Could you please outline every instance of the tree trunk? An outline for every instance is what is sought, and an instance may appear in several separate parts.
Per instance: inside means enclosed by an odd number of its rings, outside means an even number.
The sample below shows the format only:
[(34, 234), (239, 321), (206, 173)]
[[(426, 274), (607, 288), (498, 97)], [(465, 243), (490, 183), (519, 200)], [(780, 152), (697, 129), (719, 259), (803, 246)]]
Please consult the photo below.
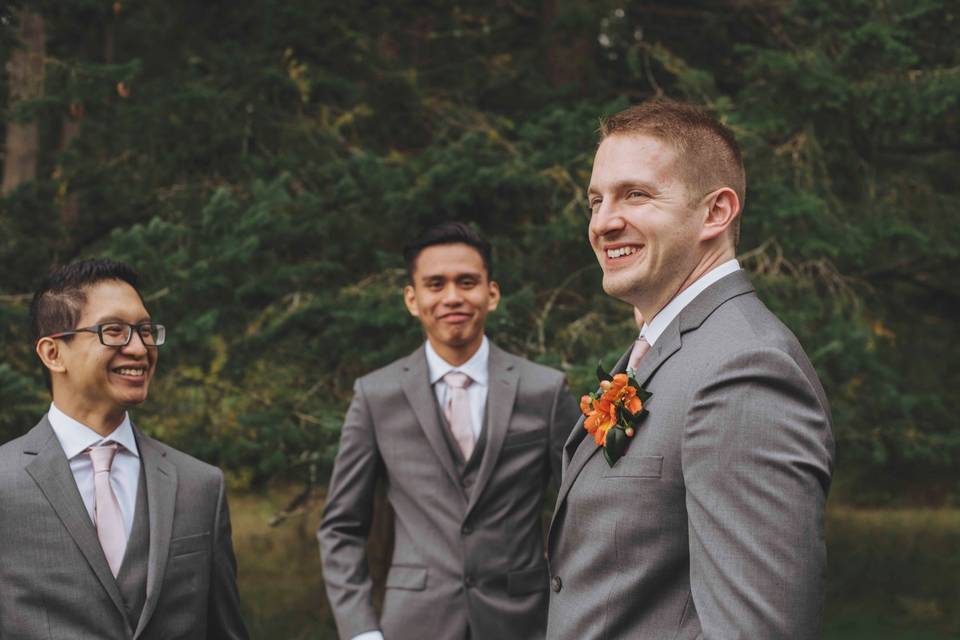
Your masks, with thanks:
[(593, 51), (591, 32), (587, 29), (571, 29), (568, 25), (560, 26), (561, 13), (565, 10), (563, 0), (544, 0), (541, 6), (542, 25), (546, 32), (545, 63), (547, 77), (553, 87), (573, 85), (583, 90), (587, 86), (588, 74), (591, 68)]
[[(43, 16), (24, 9), (19, 12), (19, 31), (22, 47), (13, 52), (7, 66), (10, 92), (9, 108), (13, 110), (18, 102), (36, 99), (42, 97), (44, 89), (45, 38)], [(7, 126), (2, 191), (5, 196), (23, 183), (36, 178), (38, 151), (38, 128), (36, 122), (8, 122)]]

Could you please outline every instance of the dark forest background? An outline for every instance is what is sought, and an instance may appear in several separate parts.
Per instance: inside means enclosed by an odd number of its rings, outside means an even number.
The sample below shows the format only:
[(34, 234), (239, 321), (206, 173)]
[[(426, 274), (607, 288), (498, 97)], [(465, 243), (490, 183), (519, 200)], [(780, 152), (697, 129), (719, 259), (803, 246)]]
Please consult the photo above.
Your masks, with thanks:
[[(283, 508), (299, 486), (321, 498), (354, 378), (413, 349), (423, 338), (399, 299), (405, 275), (399, 249), (421, 226), (449, 218), (471, 221), (492, 240), (504, 301), (487, 329), (505, 349), (565, 370), (575, 392), (590, 388), (597, 359), (612, 363), (634, 332), (630, 308), (602, 294), (599, 269), (586, 242), (586, 195), (599, 117), (658, 94), (706, 105), (734, 130), (744, 150), (749, 184), (739, 256), (765, 301), (797, 334), (817, 368), (832, 403), (838, 465), (831, 500), (831, 574), (827, 635), (838, 638), (945, 638), (960, 633), (960, 429), (957, 422), (960, 375), (960, 227), (958, 223), (960, 148), (960, 3), (955, 0), (697, 0), (674, 2), (534, 0), (346, 2), (305, 1), (43, 0), (0, 4), (0, 133), (3, 173), (0, 207), (0, 443), (27, 431), (49, 402), (25, 323), (29, 295), (50, 266), (101, 254), (129, 261), (143, 273), (148, 309), (171, 330), (149, 402), (135, 414), (147, 432), (229, 471), (240, 509)], [(302, 604), (250, 605), (264, 635), (307, 638), (330, 628), (322, 594), (314, 586)], [(306, 498), (291, 505), (305, 532), (315, 525), (316, 503)], [(298, 562), (320, 564), (310, 540)], [(281, 607), (302, 609), (298, 630), (281, 625), (297, 617)], [(281, 527), (257, 535), (262, 549)]]

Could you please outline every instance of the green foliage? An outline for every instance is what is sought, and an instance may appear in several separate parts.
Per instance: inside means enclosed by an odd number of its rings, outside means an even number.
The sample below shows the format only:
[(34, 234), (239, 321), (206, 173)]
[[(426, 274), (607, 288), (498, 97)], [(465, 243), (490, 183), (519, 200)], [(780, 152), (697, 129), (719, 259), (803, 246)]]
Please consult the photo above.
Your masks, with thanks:
[[(576, 393), (592, 388), (596, 361), (615, 362), (634, 332), (630, 309), (602, 294), (598, 267), (586, 242), (585, 197), (599, 116), (658, 93), (706, 104), (734, 129), (743, 147), (749, 187), (740, 252), (763, 297), (802, 339), (833, 402), (839, 468), (853, 480), (839, 487), (844, 499), (873, 503), (903, 500), (947, 501), (958, 494), (951, 470), (960, 462), (957, 395), (958, 250), (956, 167), (960, 145), (956, 116), (960, 91), (954, 6), (940, 0), (874, 3), (858, 0), (662, 5), (636, 2), (382, 3), (375, 6), (291, 1), (177, 3), (62, 1), (37, 3), (47, 32), (46, 90), (42, 100), (5, 105), (4, 124), (33, 119), (40, 130), (38, 178), (0, 200), (0, 440), (25, 431), (43, 410), (46, 394), (25, 326), (29, 293), (49, 266), (83, 256), (108, 255), (130, 261), (145, 274), (147, 307), (172, 330), (150, 401), (135, 414), (147, 431), (234, 471), (239, 481), (259, 484), (279, 474), (320, 481), (332, 455), (353, 379), (413, 349), (422, 337), (399, 300), (406, 278), (399, 250), (419, 227), (448, 218), (471, 220), (492, 240), (504, 298), (488, 329), (495, 341), (512, 351), (565, 370)], [(16, 9), (0, 9), (0, 54), (7, 60), (16, 46)]]

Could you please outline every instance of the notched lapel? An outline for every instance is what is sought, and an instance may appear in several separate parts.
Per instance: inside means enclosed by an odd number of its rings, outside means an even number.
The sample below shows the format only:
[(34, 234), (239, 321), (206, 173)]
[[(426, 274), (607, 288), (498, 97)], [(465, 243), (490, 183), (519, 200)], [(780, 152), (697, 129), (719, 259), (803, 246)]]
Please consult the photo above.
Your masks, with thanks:
[[(678, 322), (676, 318), (664, 331), (654, 345), (641, 360), (635, 375), (636, 380), (641, 387), (645, 386), (654, 374), (674, 353), (680, 349), (682, 341)], [(651, 397), (651, 406), (655, 399)]]
[(400, 385), (432, 449), (453, 483), (458, 489), (466, 500), (467, 496), (461, 484), (442, 430), (443, 428), (438, 417), (436, 398), (430, 385), (424, 348), (422, 347), (413, 353), (403, 367), (404, 375)]
[[(561, 482), (561, 487), (558, 496), (558, 501), (565, 493), (564, 488), (568, 485), (567, 478), (572, 475), (579, 472), (579, 468), (574, 465), (577, 450), (584, 439), (588, 434), (583, 425), (586, 416), (581, 416), (564, 445), (563, 468), (563, 478)], [(630, 355), (632, 346), (623, 353), (609, 373), (613, 375), (624, 371)], [(596, 391), (600, 391), (599, 386)]]
[(92, 570), (125, 620), (126, 616), (119, 590), (105, 557), (94, 526), (86, 509), (65, 455), (46, 417), (30, 432), (37, 436), (25, 444), (24, 455), (36, 456), (25, 466), (26, 471), (34, 480), (56, 513), (84, 556)]
[[(551, 528), (559, 510), (574, 481), (586, 463), (598, 449), (583, 426), (585, 417), (581, 416), (564, 446), (562, 479), (551, 522)], [(625, 370), (631, 351), (632, 345), (623, 354), (609, 373), (614, 374), (619, 373)]]
[(475, 484), (471, 493), (465, 519), (469, 517), (472, 510), (477, 503), (492, 475), (498, 460), (513, 411), (519, 379), (513, 364), (509, 362), (505, 353), (491, 343), (490, 348), (488, 369), (490, 382), (486, 415), (486, 446)]
[(178, 480), (175, 466), (167, 460), (165, 452), (152, 440), (135, 428), (145, 478), (150, 532), (147, 573), (146, 598), (134, 637), (138, 637), (144, 630), (156, 607), (163, 584), (165, 570), (167, 563), (174, 516)]

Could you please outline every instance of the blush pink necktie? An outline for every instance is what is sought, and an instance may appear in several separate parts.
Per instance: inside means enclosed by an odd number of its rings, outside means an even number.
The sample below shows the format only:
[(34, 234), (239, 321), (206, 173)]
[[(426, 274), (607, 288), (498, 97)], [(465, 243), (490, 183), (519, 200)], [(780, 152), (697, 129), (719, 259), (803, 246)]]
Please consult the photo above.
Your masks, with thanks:
[(627, 368), (636, 371), (642, 358), (650, 349), (650, 345), (645, 338), (641, 337), (636, 341), (629, 358)]
[(110, 482), (110, 472), (114, 458), (119, 446), (111, 443), (107, 445), (94, 447), (88, 449), (94, 468), (95, 498), (95, 522), (99, 540), (114, 577), (118, 575), (123, 559), (127, 542), (122, 515), (119, 504)]
[(469, 460), (475, 445), (475, 438), (472, 426), (472, 419), (467, 388), (472, 381), (470, 377), (460, 372), (451, 371), (442, 378), (448, 386), (448, 395), (445, 410), (445, 416), (450, 426), (451, 431), (462, 453), (465, 460)]

